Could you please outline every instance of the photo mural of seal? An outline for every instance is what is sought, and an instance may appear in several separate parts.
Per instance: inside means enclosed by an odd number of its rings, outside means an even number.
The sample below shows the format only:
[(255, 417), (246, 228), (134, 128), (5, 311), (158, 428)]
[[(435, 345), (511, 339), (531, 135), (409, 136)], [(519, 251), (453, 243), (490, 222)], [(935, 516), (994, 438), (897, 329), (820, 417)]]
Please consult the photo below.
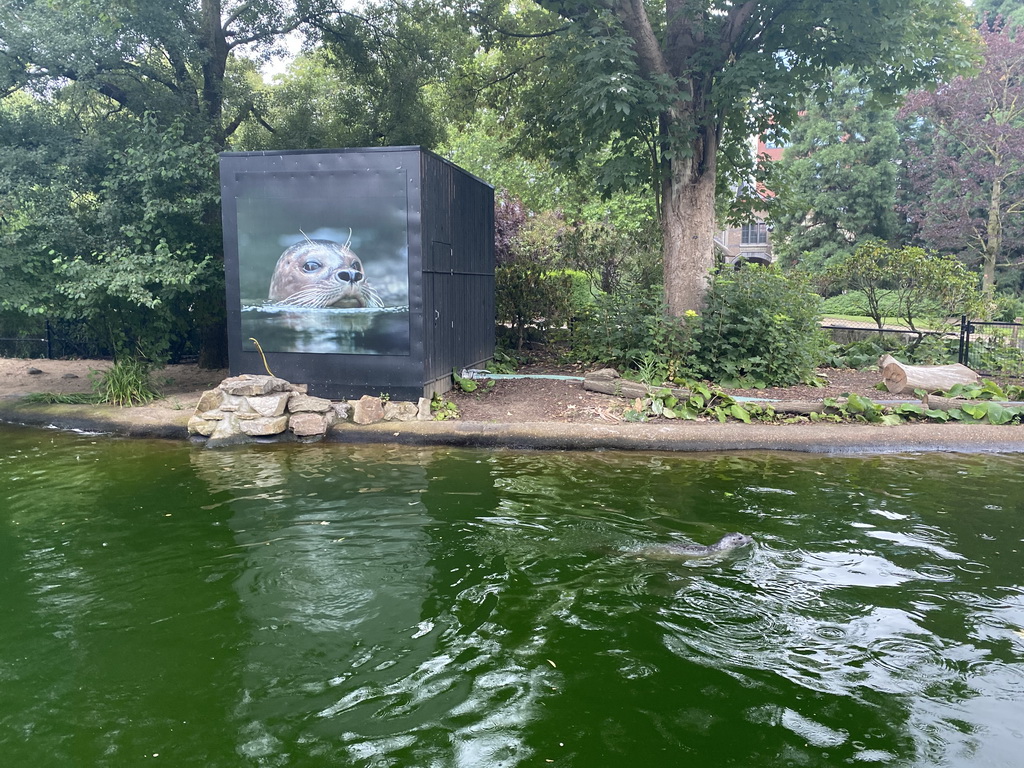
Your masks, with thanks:
[(662, 558), (672, 558), (679, 557), (688, 558), (705, 557), (726, 552), (752, 544), (754, 540), (750, 536), (740, 533), (732, 532), (724, 535), (717, 543), (706, 545), (674, 543), (647, 545), (631, 550), (630, 554), (647, 557)]
[(361, 260), (349, 247), (349, 243), (342, 244), (331, 240), (307, 238), (303, 241), (292, 245), (283, 252), (277, 261), (270, 285), (269, 300), (275, 304), (309, 308), (343, 307), (356, 308), (385, 306), (382, 299), (366, 280)]

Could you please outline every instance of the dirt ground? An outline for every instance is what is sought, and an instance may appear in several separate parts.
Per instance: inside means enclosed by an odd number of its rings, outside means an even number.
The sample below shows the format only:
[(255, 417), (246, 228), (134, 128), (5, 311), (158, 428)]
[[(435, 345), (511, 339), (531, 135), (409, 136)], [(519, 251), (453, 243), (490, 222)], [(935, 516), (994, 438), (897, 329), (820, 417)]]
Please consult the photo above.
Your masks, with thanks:
[[(527, 422), (618, 423), (628, 402), (624, 399), (583, 390), (581, 381), (538, 379), (497, 380), (491, 388), (483, 381), (475, 393), (449, 392), (447, 398), (455, 403), (463, 421), (503, 422), (522, 423)], [(86, 360), (0, 359), (0, 397), (16, 397), (39, 392), (66, 393), (86, 393), (91, 391), (94, 378), (112, 364), (108, 361)], [(778, 400), (815, 401), (854, 392), (878, 400), (896, 398), (874, 388), (881, 378), (878, 372), (843, 370), (821, 370), (821, 375), (830, 383), (824, 387), (803, 386), (757, 390), (729, 390), (734, 395)], [(203, 391), (212, 388), (229, 375), (227, 370), (205, 370), (193, 365), (171, 365), (153, 372), (152, 381), (163, 399), (144, 407), (152, 409), (168, 408), (178, 411), (193, 408)], [(586, 371), (576, 367), (539, 364), (525, 367), (519, 372), (526, 374), (549, 374), (582, 377)]]
[[(620, 421), (627, 403), (625, 399), (584, 390), (580, 381), (534, 379), (496, 380), (493, 387), (487, 387), (484, 381), (475, 393), (452, 392), (446, 397), (456, 403), (462, 419), (469, 421), (557, 422), (590, 423), (598, 422), (613, 423)], [(735, 396), (772, 400), (816, 402), (826, 397), (838, 397), (854, 392), (876, 400), (902, 399), (874, 388), (881, 380), (880, 372), (824, 369), (818, 372), (829, 384), (823, 387), (800, 386), (754, 390), (726, 390)], [(583, 377), (585, 370), (546, 366), (528, 367), (519, 372), (526, 374), (556, 374)]]
[[(78, 394), (91, 392), (96, 378), (112, 365), (112, 361), (96, 360), (64, 360), (0, 358), (0, 397), (19, 397), (32, 393)], [(156, 406), (164, 405), (178, 409), (195, 405), (203, 391), (212, 388), (229, 375), (226, 369), (213, 370), (201, 369), (195, 365), (171, 365), (154, 371), (151, 375), (151, 381), (163, 398)]]

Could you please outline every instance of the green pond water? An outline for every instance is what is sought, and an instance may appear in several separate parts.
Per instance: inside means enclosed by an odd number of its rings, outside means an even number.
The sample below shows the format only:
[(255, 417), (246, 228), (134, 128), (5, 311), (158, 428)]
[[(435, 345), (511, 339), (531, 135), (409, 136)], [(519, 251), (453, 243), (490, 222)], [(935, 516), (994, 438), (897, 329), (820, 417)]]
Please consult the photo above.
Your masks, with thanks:
[[(386, 446), (270, 445), (215, 451), (176, 444), (0, 427), (0, 765), (20, 766), (462, 766), (1021, 766), (1024, 758), (1024, 456), (962, 455), (830, 457), (760, 454), (689, 455), (483, 451)], [(757, 543), (723, 557), (687, 560), (635, 553), (653, 543), (714, 541), (729, 530), (749, 533)]]

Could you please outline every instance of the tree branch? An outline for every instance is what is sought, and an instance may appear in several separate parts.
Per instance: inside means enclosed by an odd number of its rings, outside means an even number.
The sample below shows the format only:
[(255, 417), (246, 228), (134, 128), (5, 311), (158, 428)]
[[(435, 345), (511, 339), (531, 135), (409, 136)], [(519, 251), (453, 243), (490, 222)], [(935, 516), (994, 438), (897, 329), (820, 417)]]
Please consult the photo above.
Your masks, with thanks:
[(758, 4), (755, 0), (750, 0), (732, 8), (724, 22), (720, 38), (722, 42), (722, 53), (726, 55), (732, 52), (734, 48), (746, 30), (746, 24)]
[(643, 4), (642, 0), (615, 0), (613, 11), (633, 41), (633, 47), (638, 56), (641, 68), (649, 74), (671, 75), (670, 71)]
[(478, 19), (492, 30), (503, 36), (514, 38), (529, 39), (550, 37), (568, 30), (572, 24), (566, 24), (556, 28), (542, 32), (536, 33), (523, 33), (510, 31), (499, 26), (479, 12), (471, 11), (467, 14), (471, 17)]
[(225, 30), (243, 14), (248, 10), (252, 8), (253, 4), (251, 0), (247, 0), (247, 2), (242, 3), (232, 10), (224, 20), (221, 25)]

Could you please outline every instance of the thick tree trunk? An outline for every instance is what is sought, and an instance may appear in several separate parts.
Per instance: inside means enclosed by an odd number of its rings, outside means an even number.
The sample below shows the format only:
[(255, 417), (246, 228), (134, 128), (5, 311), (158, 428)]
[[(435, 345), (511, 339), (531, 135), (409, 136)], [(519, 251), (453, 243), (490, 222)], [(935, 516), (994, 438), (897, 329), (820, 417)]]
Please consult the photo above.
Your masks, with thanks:
[(694, 158), (675, 161), (665, 181), (661, 212), (662, 217), (664, 286), (665, 296), (670, 314), (680, 317), (688, 310), (698, 311), (702, 309), (714, 262), (716, 143), (713, 138), (697, 143), (701, 148)]
[(219, 150), (227, 144), (223, 121), (224, 82), (226, 75), (226, 68), (229, 51), (226, 35), (226, 31), (222, 25), (222, 0), (201, 0), (202, 24), (201, 42), (205, 55), (202, 65), (203, 82), (202, 87), (202, 98), (209, 124), (213, 127), (216, 133), (214, 138)]

